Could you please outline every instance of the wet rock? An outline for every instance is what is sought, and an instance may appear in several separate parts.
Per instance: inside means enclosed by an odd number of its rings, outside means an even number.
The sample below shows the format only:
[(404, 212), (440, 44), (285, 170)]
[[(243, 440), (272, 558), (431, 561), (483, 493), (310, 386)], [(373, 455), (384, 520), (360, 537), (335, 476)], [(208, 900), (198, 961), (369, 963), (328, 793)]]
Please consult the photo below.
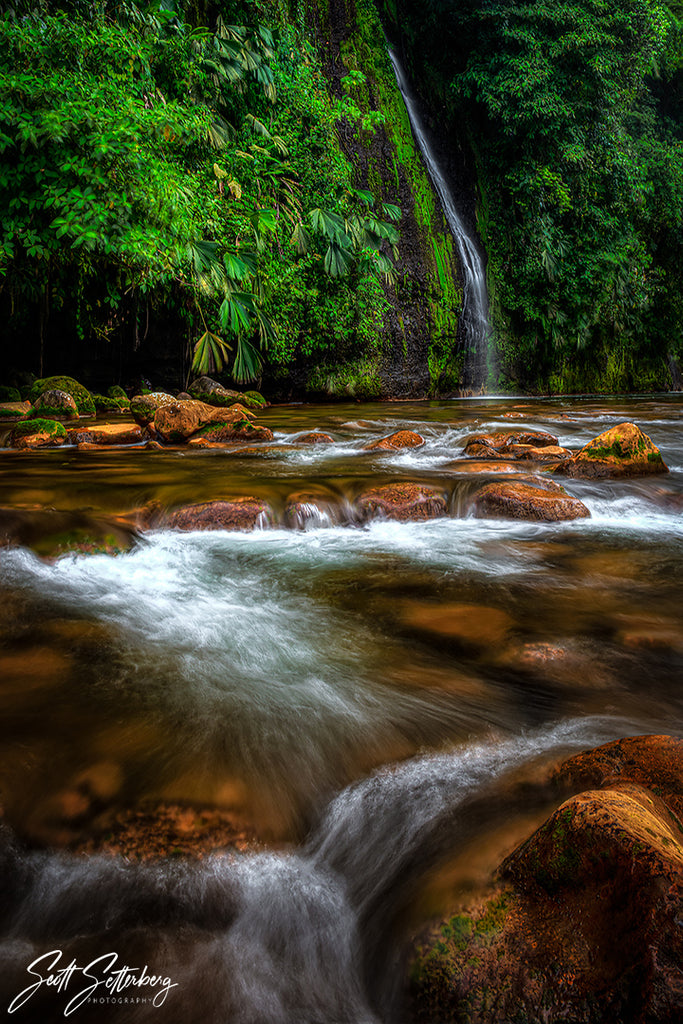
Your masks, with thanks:
[(44, 392), (57, 390), (68, 393), (74, 399), (79, 415), (84, 416), (91, 416), (95, 414), (95, 406), (90, 392), (81, 384), (72, 378), (65, 376), (54, 376), (46, 378), (39, 379), (34, 382), (26, 396), (33, 405)]
[(568, 461), (560, 466), (554, 471), (577, 478), (627, 477), (669, 472), (659, 450), (648, 436), (643, 433), (636, 424), (625, 422), (606, 431), (591, 441)]
[(371, 443), (366, 446), (366, 450), (397, 450), (407, 448), (415, 448), (423, 446), (425, 442), (424, 438), (420, 435), (412, 431), (406, 430), (402, 430), (393, 433), (386, 437)]
[(434, 487), (411, 483), (392, 484), (374, 488), (363, 493), (356, 500), (355, 507), (361, 520), (367, 520), (375, 518), (383, 518), (402, 521), (420, 521), (447, 515), (447, 503), (441, 491)]
[(580, 791), (567, 800), (501, 864), (500, 874), (507, 886), (475, 907), (453, 917), (421, 942), (412, 971), (415, 1017), (422, 1022), (468, 1020), (475, 1024), (500, 1024), (514, 1020), (553, 1024), (570, 1020), (579, 1024), (604, 1024), (605, 1020), (668, 1024), (683, 1018), (683, 930), (680, 926), (683, 885), (683, 741), (666, 735), (623, 739), (569, 759), (556, 773), (556, 785)]
[(289, 496), (286, 503), (284, 513), (284, 520), (286, 527), (294, 529), (304, 529), (309, 526), (323, 526), (339, 522), (342, 518), (338, 502), (333, 494), (328, 492), (308, 490), (296, 492)]
[(117, 385), (113, 385), (108, 388), (106, 393), (107, 397), (115, 399), (119, 399), (123, 400), (128, 401), (128, 396), (125, 390), (121, 386)]
[(179, 393), (175, 398), (179, 401), (187, 401), (192, 400), (192, 396), (187, 392), (184, 391)]
[(228, 409), (211, 406), (199, 401), (190, 401), (178, 402), (174, 400), (169, 404), (164, 404), (155, 412), (153, 424), (156, 431), (164, 440), (174, 443), (182, 443), (210, 424), (230, 424), (236, 429), (247, 426), (254, 417), (253, 413), (238, 404), (232, 406)]
[[(202, 428), (194, 435), (193, 440), (202, 439), (211, 442), (227, 442), (242, 441), (253, 443), (272, 441), (274, 436), (272, 430), (263, 426), (255, 425), (245, 420), (239, 420), (235, 422), (219, 422), (210, 424)], [(242, 407), (234, 406), (235, 410)]]
[(143, 431), (139, 425), (102, 424), (84, 429), (73, 429), (68, 432), (68, 443), (80, 445), (86, 443), (96, 446), (108, 446), (141, 444), (144, 439)]
[(20, 402), (12, 403), (6, 402), (0, 404), (0, 420), (11, 420), (21, 418), (30, 411), (31, 407), (30, 403), (26, 402)]
[(116, 517), (117, 522), (133, 527), (135, 530), (142, 531), (153, 529), (160, 525), (164, 516), (164, 512), (160, 501), (153, 500), (145, 505), (136, 508), (124, 513), (120, 514)]
[(63, 425), (55, 420), (45, 419), (30, 419), (18, 423), (13, 429), (10, 435), (9, 442), (12, 447), (23, 449), (29, 449), (59, 446), (66, 441), (67, 433)]
[(176, 398), (169, 394), (161, 392), (155, 392), (147, 394), (134, 396), (131, 400), (130, 405), (130, 413), (137, 424), (143, 427), (148, 426), (154, 419), (156, 411), (166, 405), (176, 403)]
[(109, 414), (120, 414), (130, 409), (130, 401), (125, 397), (114, 397), (93, 393), (93, 400), (98, 413)]
[(401, 626), (412, 631), (424, 632), (447, 640), (456, 642), (463, 647), (476, 649), (500, 647), (507, 639), (514, 625), (514, 621), (508, 613), (500, 609), (479, 605), (452, 603), (433, 604), (428, 602), (404, 601), (398, 607), (395, 613)]
[(166, 526), (185, 531), (204, 530), (251, 530), (266, 525), (273, 515), (266, 501), (252, 497), (243, 497), (231, 500), (213, 501), (187, 506), (179, 509), (167, 517)]
[(335, 443), (333, 438), (328, 434), (321, 432), (310, 432), (294, 438), (294, 443), (301, 444), (331, 444)]
[(523, 457), (530, 460), (540, 462), (549, 462), (562, 461), (571, 458), (573, 453), (568, 449), (555, 445), (548, 445), (543, 447), (537, 447), (531, 446), (527, 447)]
[(501, 481), (486, 484), (475, 493), (472, 500), (472, 508), (476, 518), (505, 518), (544, 521), (559, 521), (590, 517), (590, 512), (580, 500), (563, 493), (550, 492), (545, 489), (525, 483)]
[(548, 446), (557, 446), (559, 442), (558, 437), (549, 433), (538, 431), (528, 431), (516, 432), (502, 431), (489, 434), (480, 434), (469, 438), (466, 444), (466, 448), (470, 445), (480, 445), (498, 450), (513, 444), (531, 445), (537, 448)]
[(211, 400), (214, 395), (216, 399), (215, 404), (220, 404), (225, 404), (223, 400), (228, 398), (232, 399), (231, 404), (241, 398), (241, 392), (228, 389), (218, 382), (207, 376), (202, 376), (191, 383), (188, 389), (190, 395), (193, 399), (203, 401), (209, 404), (214, 404)]
[(66, 392), (54, 389), (46, 391), (39, 395), (32, 408), (31, 415), (35, 418), (42, 418), (60, 420), (78, 419), (79, 413), (74, 398)]
[(537, 642), (510, 647), (497, 658), (497, 664), (518, 674), (528, 675), (537, 683), (548, 683), (572, 693), (583, 690), (593, 690), (618, 689), (618, 684), (609, 668), (601, 663), (599, 651), (576, 643), (561, 643)]

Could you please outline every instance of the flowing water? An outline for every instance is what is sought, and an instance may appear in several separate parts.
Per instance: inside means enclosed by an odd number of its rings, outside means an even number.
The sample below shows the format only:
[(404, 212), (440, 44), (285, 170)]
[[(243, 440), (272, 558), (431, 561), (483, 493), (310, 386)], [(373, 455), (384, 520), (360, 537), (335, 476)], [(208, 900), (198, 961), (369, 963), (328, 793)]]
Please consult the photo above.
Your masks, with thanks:
[[(3, 887), (0, 902), (0, 996), (20, 1020), (60, 1020), (71, 998), (75, 1019), (336, 1024), (402, 1021), (403, 950), (412, 931), (477, 890), (498, 862), (559, 801), (547, 782), (549, 768), (570, 753), (628, 734), (682, 731), (683, 436), (680, 429), (683, 398), (531, 401), (492, 399), (430, 403), (270, 408), (259, 420), (276, 431), (274, 443), (253, 449), (1, 452), (0, 505), (34, 518), (54, 509), (83, 516), (124, 513), (153, 501), (165, 507), (246, 494), (267, 500), (270, 510), (261, 528), (249, 533), (150, 531), (126, 554), (44, 559), (23, 546), (0, 550), (0, 731), (0, 784), (6, 825), (0, 836)], [(587, 504), (592, 518), (557, 524), (474, 519), (468, 512), (473, 488), (510, 472), (541, 472), (537, 465), (484, 466), (461, 457), (464, 441), (476, 431), (542, 429), (574, 448), (625, 418), (636, 422), (658, 443), (671, 474), (623, 481), (567, 481), (567, 489)], [(109, 854), (79, 854), (118, 814), (161, 805), (214, 808), (247, 822), (261, 846), (194, 859), (181, 856), (143, 862)], [(420, 523), (359, 522), (357, 496), (379, 483), (429, 482), (448, 498), (449, 516)], [(105, 985), (117, 968), (145, 964), (171, 986), (130, 987), (135, 1004)], [(401, 427), (419, 431), (427, 444), (409, 451), (367, 451), (366, 444)], [(335, 445), (296, 444), (308, 430), (327, 430)], [(58, 985), (59, 971), (74, 961), (81, 972)]]
[(388, 52), (400, 91), (404, 101), (413, 133), (440, 201), (446, 221), (454, 239), (462, 270), (464, 290), (461, 322), (464, 328), (466, 386), (476, 390), (483, 389), (494, 368), (490, 365), (491, 355), (489, 343), (491, 332), (488, 316), (488, 299), (484, 263), (476, 240), (465, 224), (420, 115), (418, 103), (412, 91), (404, 70), (395, 51), (390, 48)]

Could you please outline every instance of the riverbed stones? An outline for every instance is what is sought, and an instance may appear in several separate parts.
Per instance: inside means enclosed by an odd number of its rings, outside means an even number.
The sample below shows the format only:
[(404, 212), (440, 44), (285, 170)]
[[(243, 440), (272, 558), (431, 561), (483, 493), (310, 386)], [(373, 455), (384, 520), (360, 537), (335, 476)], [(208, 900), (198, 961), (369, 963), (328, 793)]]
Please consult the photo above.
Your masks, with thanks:
[(400, 603), (394, 612), (401, 626), (411, 632), (425, 633), (433, 637), (473, 651), (498, 648), (506, 642), (514, 624), (512, 617), (502, 609), (480, 605), (460, 603), (434, 603), (408, 600)]
[[(245, 441), (250, 443), (267, 442), (274, 440), (273, 432), (269, 428), (254, 424), (244, 419), (231, 422), (221, 422), (211, 423), (201, 428), (198, 432), (194, 434), (191, 440), (203, 439), (210, 442), (219, 442), (224, 443), (234, 441)], [(223, 410), (229, 413), (231, 410)]]
[(355, 506), (357, 514), (362, 521), (380, 518), (401, 521), (420, 521), (445, 516), (448, 509), (447, 502), (442, 491), (434, 487), (413, 483), (396, 483), (370, 489), (364, 492), (356, 499)]
[(600, 1024), (606, 1020), (667, 1024), (680, 1020), (683, 1007), (683, 930), (680, 926), (683, 889), (683, 742), (665, 735), (624, 739), (568, 759), (555, 774), (555, 785), (575, 791), (503, 863), (498, 872), (503, 884), (473, 907), (464, 909), (420, 941), (412, 971), (414, 1018), (423, 1024), (466, 1019), (474, 1024), (500, 1024), (514, 1020)]
[(408, 430), (401, 430), (395, 432), (388, 436), (367, 445), (365, 450), (398, 450), (408, 448), (415, 448), (423, 446), (425, 442), (424, 438), (416, 432)]
[(554, 471), (576, 478), (608, 478), (629, 477), (669, 472), (659, 450), (649, 437), (634, 423), (624, 422), (607, 430), (592, 440), (569, 460)]
[(155, 413), (153, 423), (154, 428), (165, 441), (175, 443), (182, 443), (210, 424), (228, 424), (235, 428), (246, 426), (254, 418), (254, 414), (239, 404), (233, 405), (229, 408), (215, 407), (195, 400), (179, 402), (174, 400), (159, 407)]
[(75, 399), (65, 391), (55, 389), (45, 391), (37, 397), (33, 405), (30, 415), (37, 418), (60, 420), (78, 419), (79, 414)]
[(559, 439), (554, 435), (541, 431), (522, 431), (518, 432), (502, 431), (488, 434), (478, 434), (468, 439), (464, 449), (464, 455), (479, 458), (521, 457), (521, 450), (517, 446), (530, 446), (536, 449), (551, 446), (555, 447), (559, 446)]
[(177, 399), (172, 395), (162, 392), (153, 392), (147, 394), (137, 395), (132, 398), (130, 402), (130, 413), (137, 424), (143, 427), (148, 426), (153, 420), (158, 409), (164, 406), (176, 403)]
[(502, 481), (486, 484), (473, 494), (471, 507), (475, 518), (502, 518), (551, 522), (591, 517), (589, 510), (580, 500), (562, 492), (549, 491), (545, 488), (515, 481)]
[(272, 517), (271, 509), (265, 501), (254, 497), (241, 497), (236, 499), (211, 501), (182, 507), (169, 515), (166, 521), (168, 527), (184, 531), (207, 530), (250, 530), (267, 525)]

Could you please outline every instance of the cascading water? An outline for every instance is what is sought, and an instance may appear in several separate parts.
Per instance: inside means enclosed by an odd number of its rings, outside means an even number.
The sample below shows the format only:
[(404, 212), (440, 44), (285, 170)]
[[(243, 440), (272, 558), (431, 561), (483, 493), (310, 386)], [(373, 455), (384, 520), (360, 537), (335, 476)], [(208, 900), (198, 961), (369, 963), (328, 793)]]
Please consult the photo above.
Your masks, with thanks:
[(450, 188), (442, 171), (419, 113), (417, 102), (413, 94), (402, 66), (395, 52), (389, 48), (389, 55), (400, 91), (404, 101), (414, 135), (441, 203), (446, 220), (453, 236), (461, 263), (464, 286), (464, 298), (462, 316), (465, 336), (466, 358), (464, 374), (466, 384), (474, 390), (483, 390), (489, 374), (489, 343), (491, 332), (488, 316), (488, 300), (484, 264), (476, 243), (468, 231), (458, 211)]

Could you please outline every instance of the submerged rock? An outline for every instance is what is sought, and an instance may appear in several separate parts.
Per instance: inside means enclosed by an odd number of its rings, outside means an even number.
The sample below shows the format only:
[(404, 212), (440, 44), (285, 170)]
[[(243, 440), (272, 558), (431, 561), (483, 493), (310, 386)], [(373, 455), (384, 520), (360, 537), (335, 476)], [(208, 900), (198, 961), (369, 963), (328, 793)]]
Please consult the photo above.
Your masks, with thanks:
[(249, 530), (266, 525), (272, 516), (271, 509), (265, 501), (254, 497), (243, 497), (235, 499), (205, 502), (180, 508), (167, 517), (166, 526), (184, 531), (205, 530)]
[(18, 545), (29, 547), (42, 557), (53, 558), (69, 553), (82, 554), (99, 553), (116, 554), (130, 549), (136, 541), (137, 532), (133, 525), (113, 516), (94, 515), (79, 511), (58, 511), (50, 509), (16, 509), (2, 508), (0, 512), (0, 544), (12, 546)]
[(361, 520), (368, 520), (374, 518), (383, 518), (402, 521), (417, 521), (446, 516), (448, 507), (442, 492), (436, 488), (425, 485), (410, 483), (403, 484), (391, 484), (374, 488), (363, 493), (356, 499), (355, 506)]
[(386, 437), (371, 443), (366, 446), (366, 450), (396, 450), (406, 448), (414, 448), (423, 446), (425, 442), (424, 438), (420, 435), (412, 431), (406, 430), (400, 430)]
[[(272, 441), (274, 436), (272, 430), (263, 426), (255, 425), (243, 419), (231, 422), (216, 422), (203, 427), (193, 436), (192, 441), (202, 439), (211, 442), (222, 442), (245, 441), (250, 443)], [(232, 410), (225, 410), (227, 414)]]
[(626, 422), (613, 427), (593, 439), (568, 461), (555, 470), (571, 477), (591, 478), (637, 476), (669, 472), (659, 450), (649, 437), (634, 423)]
[(556, 786), (583, 790), (567, 800), (500, 865), (505, 889), (488, 896), (476, 909), (458, 914), (421, 942), (412, 971), (415, 1018), (422, 1023), (468, 1021), (474, 1024), (506, 1024), (513, 1019), (546, 1024), (604, 1024), (605, 1020), (664, 1024), (683, 1019), (683, 930), (680, 926), (683, 891), (683, 741), (665, 735), (623, 739), (569, 759), (555, 774)]
[(299, 436), (294, 439), (294, 443), (299, 444), (331, 444), (335, 443), (333, 438), (329, 434), (313, 431)]
[(563, 492), (549, 491), (545, 488), (525, 483), (510, 481), (488, 483), (480, 488), (472, 497), (472, 509), (476, 518), (504, 518), (545, 521), (559, 521), (590, 517), (589, 509), (579, 500)]

